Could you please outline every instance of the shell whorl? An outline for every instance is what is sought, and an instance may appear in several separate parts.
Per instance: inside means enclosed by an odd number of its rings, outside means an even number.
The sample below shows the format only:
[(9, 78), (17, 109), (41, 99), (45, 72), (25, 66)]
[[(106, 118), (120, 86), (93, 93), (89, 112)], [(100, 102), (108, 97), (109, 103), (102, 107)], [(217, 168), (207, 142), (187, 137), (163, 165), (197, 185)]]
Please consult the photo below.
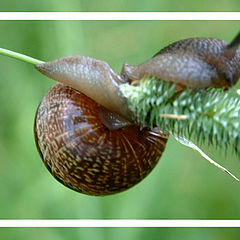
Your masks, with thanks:
[(47, 93), (40, 104), (36, 115), (35, 124), (35, 138), (37, 147), (46, 167), (57, 180), (73, 190), (91, 195), (106, 195), (120, 192), (129, 188), (142, 180), (154, 167), (157, 163), (165, 147), (167, 137), (163, 136), (158, 133), (146, 128), (142, 129), (137, 125), (127, 126), (117, 130), (109, 130), (101, 121), (98, 111), (98, 104), (83, 94), (71, 88), (58, 83)]

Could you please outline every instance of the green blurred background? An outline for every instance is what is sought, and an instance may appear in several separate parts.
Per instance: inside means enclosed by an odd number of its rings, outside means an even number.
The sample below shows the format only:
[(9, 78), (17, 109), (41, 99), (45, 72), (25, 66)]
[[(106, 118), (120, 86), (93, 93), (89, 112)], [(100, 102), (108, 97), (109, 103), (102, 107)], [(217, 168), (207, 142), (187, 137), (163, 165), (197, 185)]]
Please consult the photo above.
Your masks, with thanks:
[(0, 11), (121, 11), (144, 11), (142, 12), (151, 11), (201, 11), (239, 11), (240, 7), (239, 0), (221, 0), (215, 1), (203, 0), (199, 1), (181, 0), (182, 1), (176, 0), (147, 0), (110, 0), (106, 1), (92, 0), (72, 0), (68, 1), (64, 0), (42, 0), (40, 1), (24, 0), (24, 2), (17, 0), (12, 0), (8, 1), (1, 2)]
[(172, 229), (164, 228), (121, 228), (94, 228), (68, 229), (64, 228), (58, 229), (38, 229), (0, 229), (1, 239), (11, 240), (22, 239), (35, 239), (33, 240), (52, 239), (62, 240), (69, 239), (67, 240), (74, 239), (83, 240), (87, 239), (108, 240), (136, 240), (142, 239), (157, 240), (161, 239), (168, 240), (178, 240), (182, 239), (187, 240), (208, 240), (235, 239), (239, 239), (240, 229), (222, 228), (170, 228)]
[[(129, 218), (140, 219), (240, 219), (240, 184), (204, 160), (195, 152), (177, 143), (171, 139), (158, 165), (146, 179), (131, 189), (122, 193), (105, 197), (92, 197), (77, 193), (63, 186), (52, 177), (44, 166), (35, 147), (33, 132), (34, 117), (37, 106), (48, 89), (55, 83), (38, 72), (31, 65), (0, 55), (0, 186), (0, 219), (26, 219), (84, 219), (88, 218), (115, 219)], [(120, 71), (123, 62), (127, 61), (132, 64), (137, 64), (149, 58), (163, 47), (174, 41), (191, 37), (213, 37), (230, 41), (239, 30), (239, 22), (235, 21), (27, 21), (0, 21), (0, 47), (20, 52), (45, 61), (76, 54), (88, 56), (107, 61), (116, 71)], [(168, 229), (148, 230), (140, 229), (122, 230), (98, 229), (86, 230), (82, 229), (73, 231), (49, 229), (45, 234), (60, 239), (70, 236), (76, 237), (81, 236), (90, 237), (99, 236), (99, 239), (110, 239), (111, 233), (116, 233), (116, 240), (128, 235), (132, 239), (145, 239), (149, 236), (168, 236), (173, 239), (172, 233)], [(226, 239), (227, 231), (230, 236), (238, 236), (238, 230), (222, 230), (221, 234), (213, 229), (196, 229), (188, 231), (179, 229), (177, 232), (186, 239), (211, 239), (215, 236), (219, 239)], [(204, 149), (217, 161), (232, 170), (236, 175), (240, 177), (240, 161), (235, 157), (205, 146)], [(16, 230), (17, 234), (25, 239), (32, 239), (31, 230)], [(1, 230), (2, 237), (8, 234), (14, 238), (14, 233), (7, 230)]]

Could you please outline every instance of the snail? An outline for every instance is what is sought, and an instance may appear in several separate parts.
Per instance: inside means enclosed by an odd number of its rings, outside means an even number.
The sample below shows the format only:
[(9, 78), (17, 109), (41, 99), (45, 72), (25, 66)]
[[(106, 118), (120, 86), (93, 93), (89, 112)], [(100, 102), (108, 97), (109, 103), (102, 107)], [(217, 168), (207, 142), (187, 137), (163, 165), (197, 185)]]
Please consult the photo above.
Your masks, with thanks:
[(107, 63), (88, 57), (75, 56), (64, 58), (36, 66), (39, 71), (52, 78), (65, 83), (65, 85), (60, 83), (54, 86), (45, 96), (39, 106), (36, 114), (34, 131), (37, 148), (47, 168), (57, 180), (73, 190), (90, 195), (107, 195), (123, 191), (133, 186), (147, 176), (157, 163), (160, 158), (165, 147), (168, 136), (154, 129), (144, 128), (135, 124), (131, 117), (131, 113), (128, 109), (126, 101), (119, 91), (119, 84), (123, 82), (122, 77), (113, 71)]
[(186, 39), (172, 44), (160, 51), (150, 59), (136, 66), (124, 63), (121, 74), (116, 73), (107, 63), (93, 58), (81, 56), (72, 56), (63, 58), (37, 65), (36, 68), (45, 75), (59, 82), (45, 96), (41, 102), (36, 113), (34, 131), (37, 148), (44, 163), (53, 176), (66, 186), (76, 191), (90, 195), (101, 196), (121, 192), (135, 185), (148, 175), (156, 165), (164, 150), (169, 136), (160, 129), (151, 129), (137, 125), (132, 112), (128, 109), (127, 101), (119, 90), (119, 85), (126, 82), (131, 83), (147, 76), (152, 76), (176, 83), (181, 87), (188, 86), (194, 88), (216, 87), (227, 88), (235, 84), (240, 74), (239, 62), (240, 58), (240, 52), (237, 48), (240, 41), (239, 35), (229, 44), (222, 40), (203, 38)]
[(134, 81), (142, 79), (145, 76), (154, 76), (160, 79), (177, 83), (180, 86), (188, 86), (194, 88), (205, 88), (209, 87), (222, 88), (228, 88), (234, 85), (237, 81), (240, 75), (240, 50), (237, 49), (240, 42), (240, 32), (230, 44), (225, 41), (212, 38), (192, 38), (178, 41), (162, 49), (150, 59), (136, 66), (133, 66), (127, 63), (124, 64), (122, 70), (122, 75), (129, 81)]

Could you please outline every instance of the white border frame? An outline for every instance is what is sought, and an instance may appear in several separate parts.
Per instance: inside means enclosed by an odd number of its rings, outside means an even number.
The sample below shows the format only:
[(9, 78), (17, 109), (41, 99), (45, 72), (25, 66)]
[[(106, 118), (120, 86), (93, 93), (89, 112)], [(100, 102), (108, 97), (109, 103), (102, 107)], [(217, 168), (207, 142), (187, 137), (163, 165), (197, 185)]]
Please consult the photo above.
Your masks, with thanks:
[[(240, 12), (0, 12), (0, 20), (167, 20), (165, 21), (174, 20), (240, 20)], [(0, 220), (0, 227), (67, 227), (124, 227), (128, 228), (137, 227), (162, 227), (173, 228), (180, 227), (178, 228), (195, 227), (240, 227), (240, 220), (95, 220), (83, 219), (81, 220)]]
[(240, 12), (0, 12), (0, 20), (240, 20)]
[(81, 227), (102, 228), (111, 227), (120, 228), (118, 227), (125, 228), (140, 228), (138, 227), (145, 228), (155, 228), (159, 227), (172, 228), (198, 228), (227, 227), (240, 227), (240, 220), (94, 220), (84, 219), (82, 220), (0, 220), (0, 227), (27, 227), (31, 228), (36, 227), (46, 228), (52, 227), (50, 228), (57, 227), (68, 227), (66, 228), (72, 227), (76, 228)]

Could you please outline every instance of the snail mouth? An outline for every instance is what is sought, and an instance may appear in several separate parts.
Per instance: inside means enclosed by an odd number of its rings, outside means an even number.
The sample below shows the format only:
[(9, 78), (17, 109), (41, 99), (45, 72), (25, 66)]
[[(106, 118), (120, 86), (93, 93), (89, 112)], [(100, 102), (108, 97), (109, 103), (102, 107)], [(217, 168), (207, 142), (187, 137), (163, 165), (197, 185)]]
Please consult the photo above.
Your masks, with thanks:
[(212, 78), (212, 83), (213, 83), (215, 88), (223, 88), (225, 90), (229, 89), (229, 88), (234, 86), (236, 82), (233, 77), (229, 74), (223, 72), (219, 72), (219, 77), (215, 78)]

